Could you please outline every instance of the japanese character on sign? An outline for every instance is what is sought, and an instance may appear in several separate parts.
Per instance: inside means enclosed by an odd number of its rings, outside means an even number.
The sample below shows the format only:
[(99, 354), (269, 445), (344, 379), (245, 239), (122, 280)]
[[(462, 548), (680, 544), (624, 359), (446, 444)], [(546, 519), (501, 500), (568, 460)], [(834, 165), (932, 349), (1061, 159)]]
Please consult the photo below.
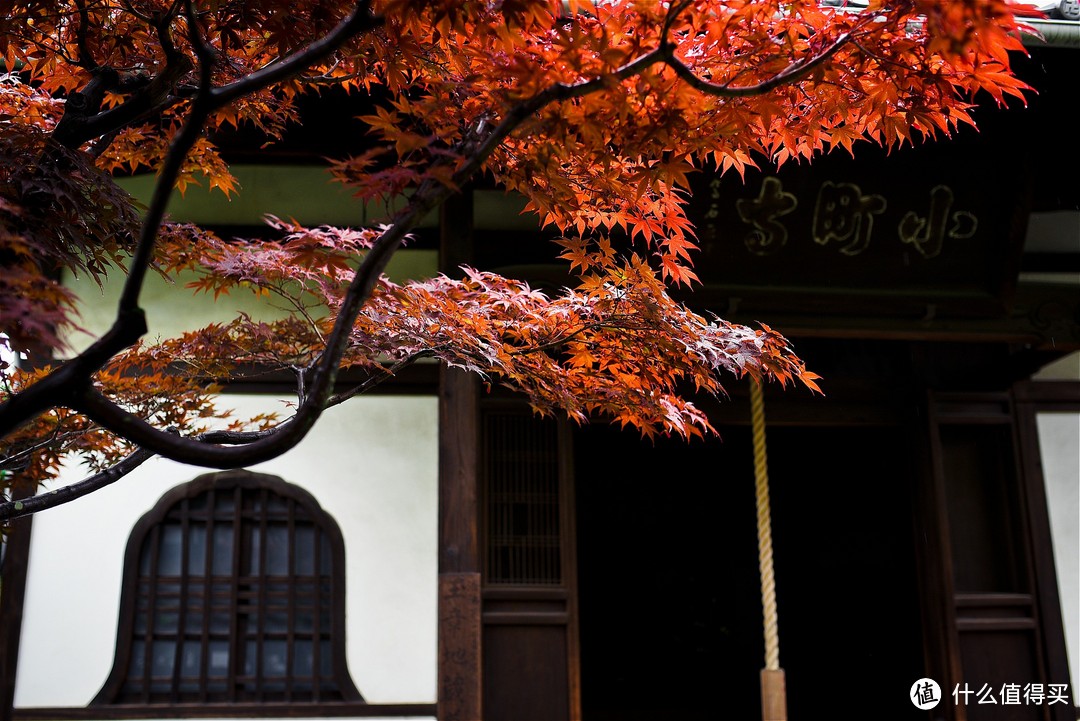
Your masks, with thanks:
[(815, 242), (823, 246), (833, 240), (846, 243), (839, 251), (846, 255), (858, 255), (868, 247), (873, 227), (873, 215), (883, 213), (887, 206), (886, 200), (880, 195), (863, 195), (859, 186), (848, 183), (836, 183), (825, 181), (819, 191), (813, 219), (812, 235)]
[(937, 256), (941, 251), (946, 237), (954, 239), (964, 239), (972, 237), (977, 229), (977, 219), (972, 213), (965, 211), (951, 212), (954, 196), (952, 189), (943, 185), (937, 185), (930, 191), (931, 199), (929, 213), (924, 218), (913, 211), (905, 213), (898, 228), (899, 237), (903, 243), (912, 245), (925, 258), (929, 259)]
[(759, 195), (755, 200), (741, 199), (736, 202), (736, 208), (743, 221), (753, 226), (754, 230), (747, 235), (745, 242), (748, 249), (756, 255), (768, 255), (776, 252), (787, 242), (788, 232), (786, 227), (776, 219), (791, 212), (797, 207), (797, 200), (794, 195), (783, 191), (781, 180), (771, 176), (764, 179)]

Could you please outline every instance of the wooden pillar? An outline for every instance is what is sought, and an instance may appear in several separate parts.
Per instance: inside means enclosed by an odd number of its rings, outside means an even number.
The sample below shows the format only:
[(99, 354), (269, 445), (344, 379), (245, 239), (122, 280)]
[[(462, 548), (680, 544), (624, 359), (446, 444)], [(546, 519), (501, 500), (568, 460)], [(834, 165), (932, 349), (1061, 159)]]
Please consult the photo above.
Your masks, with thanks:
[[(439, 580), (438, 645), (438, 717), (440, 721), (482, 721), (481, 591), (481, 574), (478, 530), (479, 508), (478, 496), (479, 396), (477, 378), (459, 370), (443, 368), (440, 373), (439, 418)], [(457, 275), (457, 266), (470, 259), (472, 247), (472, 193), (467, 190), (446, 202), (440, 212), (440, 266), (449, 275)]]
[[(13, 709), (17, 664), (21, 632), (32, 522), (33, 515), (13, 520), (3, 528), (4, 538), (3, 561), (0, 567), (0, 721), (11, 721)], [(17, 484), (13, 489), (13, 497), (18, 498), (33, 495), (34, 484)]]
[[(0, 528), (3, 535), (3, 553), (0, 565), (0, 721), (12, 721), (14, 698), (30, 547), (33, 515), (28, 515), (12, 521)], [(52, 356), (50, 350), (35, 342), (20, 342), (16, 339), (14, 347), (22, 348), (26, 354), (19, 364), (25, 369), (38, 368), (51, 362)], [(37, 482), (17, 476), (11, 487), (11, 499), (32, 497), (37, 491)]]

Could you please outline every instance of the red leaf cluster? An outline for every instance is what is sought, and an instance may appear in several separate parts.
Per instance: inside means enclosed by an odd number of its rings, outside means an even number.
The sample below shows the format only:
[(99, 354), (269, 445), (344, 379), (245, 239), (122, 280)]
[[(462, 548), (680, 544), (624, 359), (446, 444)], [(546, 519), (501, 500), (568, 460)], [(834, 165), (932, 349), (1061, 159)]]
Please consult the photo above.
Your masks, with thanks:
[[(1015, 6), (1001, 0), (901, 0), (856, 11), (805, 0), (702, 0), (589, 2), (444, 0), (217, 0), (187, 3), (158, 0), (14, 0), (0, 25), (0, 204), (0, 328), (21, 344), (57, 345), (75, 322), (73, 300), (57, 278), (72, 271), (104, 279), (104, 268), (136, 253), (119, 320), (137, 317), (139, 281), (151, 257), (164, 274), (196, 271), (192, 291), (219, 294), (250, 288), (286, 310), (283, 320), (261, 321), (243, 316), (159, 344), (133, 346), (121, 330), (109, 337), (110, 359), (79, 357), (87, 372), (64, 391), (95, 392), (152, 425), (194, 435), (218, 412), (209, 404), (215, 383), (254, 369), (294, 368), (303, 402), (309, 377), (330, 377), (323, 365), (382, 368), (426, 356), (482, 374), (526, 393), (539, 411), (605, 417), (644, 432), (695, 436), (709, 429), (708, 419), (684, 396), (687, 389), (719, 394), (721, 373), (814, 385), (814, 379), (777, 332), (707, 319), (670, 299), (667, 287), (694, 285), (695, 233), (684, 211), (689, 173), (708, 163), (723, 172), (795, 161), (866, 141), (889, 147), (949, 135), (965, 123), (977, 92), (1006, 103), (1027, 90), (1010, 72), (1009, 53), (1021, 50)], [(306, 228), (272, 218), (277, 241), (227, 241), (190, 225), (157, 226), (170, 192), (200, 181), (230, 196), (237, 186), (217, 140), (239, 127), (254, 129), (273, 145), (298, 117), (298, 98), (330, 86), (368, 97), (362, 152), (330, 160), (334, 176), (361, 197), (404, 207), (382, 227)], [(512, 279), (468, 268), (460, 281), (443, 276), (396, 286), (378, 273), (407, 232), (451, 192), (479, 177), (525, 197), (538, 222), (566, 234), (561, 253), (577, 277), (550, 295)], [(3, 398), (32, 400), (0, 405), (0, 425), (19, 428), (4, 440), (0, 467), (21, 468), (37, 480), (48, 476), (65, 453), (89, 454), (100, 465), (116, 458), (125, 441), (58, 407), (26, 423), (18, 408), (50, 407), (32, 382), (61, 384), (63, 373), (7, 373)], [(109, 176), (156, 171), (164, 178), (141, 229), (135, 206)]]

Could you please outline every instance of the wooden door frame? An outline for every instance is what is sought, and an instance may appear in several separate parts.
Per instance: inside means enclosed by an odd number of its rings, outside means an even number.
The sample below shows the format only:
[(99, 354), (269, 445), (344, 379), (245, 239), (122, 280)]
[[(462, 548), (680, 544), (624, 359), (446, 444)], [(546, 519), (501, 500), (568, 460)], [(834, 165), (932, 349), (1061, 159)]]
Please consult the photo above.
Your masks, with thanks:
[[(1034, 413), (1039, 409), (1080, 410), (1080, 383), (1052, 388), (1025, 382), (1007, 391), (988, 393), (928, 392), (925, 405), (924, 444), (915, 444), (924, 456), (918, 524), (924, 541), (919, 546), (928, 675), (942, 680), (943, 702), (930, 715), (936, 721), (967, 721), (967, 705), (954, 705), (948, 698), (955, 684), (973, 680), (963, 677), (961, 633), (975, 622), (963, 619), (958, 609), (993, 601), (995, 595), (1002, 604), (1014, 601), (1029, 608), (1037, 678), (1016, 680), (1055, 683), (1069, 677), (1062, 620)], [(1012, 468), (1007, 469), (1008, 489), (1016, 503), (1016, 536), (1028, 594), (958, 594), (954, 583), (954, 559), (947, 507), (940, 427), (949, 425), (1007, 426), (1012, 444)], [(1051, 721), (1076, 721), (1076, 708), (1064, 704), (1042, 705), (1042, 718)], [(1018, 622), (1016, 618), (978, 619), (984, 630), (1009, 630)]]

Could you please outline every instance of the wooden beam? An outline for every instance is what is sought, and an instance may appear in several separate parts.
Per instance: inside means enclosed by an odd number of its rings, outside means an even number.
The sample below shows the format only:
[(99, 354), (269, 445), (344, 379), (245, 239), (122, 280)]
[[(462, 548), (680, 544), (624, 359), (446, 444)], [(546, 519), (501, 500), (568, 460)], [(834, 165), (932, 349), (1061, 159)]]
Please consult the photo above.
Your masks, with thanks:
[[(445, 368), (440, 369), (439, 418), (439, 588), (438, 637), (438, 718), (442, 721), (480, 721), (482, 717), (482, 664), (481, 575), (479, 537), (478, 465), (479, 443), (479, 392), (476, 378), (462, 371)], [(472, 259), (473, 195), (467, 190), (448, 201), (440, 210), (440, 267), (445, 272), (456, 276), (458, 266)]]
[[(3, 529), (3, 555), (0, 570), (0, 721), (12, 721), (17, 668), (20, 642), (33, 515), (14, 520)], [(17, 498), (32, 495), (34, 491), (34, 484), (16, 484), (13, 488), (13, 497)]]

